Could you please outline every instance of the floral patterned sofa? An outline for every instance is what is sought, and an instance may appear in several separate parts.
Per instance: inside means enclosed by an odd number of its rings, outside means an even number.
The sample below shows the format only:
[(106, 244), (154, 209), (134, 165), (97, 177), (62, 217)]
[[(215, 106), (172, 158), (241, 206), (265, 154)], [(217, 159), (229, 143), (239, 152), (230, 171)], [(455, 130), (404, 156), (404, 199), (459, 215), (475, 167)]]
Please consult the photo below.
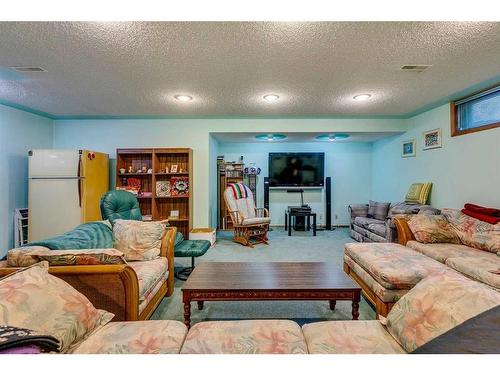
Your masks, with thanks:
[[(373, 321), (334, 321), (309, 324), (302, 327), (307, 344), (309, 353), (331, 354), (377, 354), (386, 353), (391, 354), (410, 353), (446, 333), (477, 315), (500, 306), (500, 293), (480, 283), (470, 280), (459, 274), (450, 270), (445, 270), (425, 278), (395, 304), (386, 319)], [(488, 349), (498, 352), (498, 346)], [(474, 331), (468, 332), (473, 335)]]
[[(113, 248), (119, 245), (116, 240), (115, 233), (108, 221), (84, 223), (68, 232), (56, 237), (33, 243), (21, 248), (9, 250), (6, 261), (0, 261), (0, 277), (41, 260), (47, 260), (50, 264), (49, 272), (64, 280), (86, 296), (97, 307), (112, 312), (115, 320), (131, 321), (148, 319), (164, 297), (172, 294), (174, 289), (174, 244), (177, 231), (175, 227), (163, 228), (165, 234), (158, 239), (159, 255), (149, 260), (130, 261), (125, 258), (123, 252)], [(141, 226), (147, 224), (131, 220), (130, 223)], [(123, 231), (127, 235), (132, 232), (127, 226)], [(124, 235), (124, 241), (131, 241)], [(136, 233), (134, 240), (141, 236)]]
[(496, 253), (500, 252), (500, 225), (489, 224), (462, 214), (460, 210), (442, 209), (440, 215), (429, 214), (403, 215), (395, 218), (398, 234), (399, 244), (367, 243), (360, 244), (352, 243), (345, 244), (344, 263), (344, 270), (362, 287), (364, 294), (375, 307), (378, 315), (386, 316), (397, 301), (426, 276), (447, 269), (451, 269), (473, 279), (500, 291), (500, 256)]
[[(428, 228), (429, 224), (425, 219), (418, 217), (413, 218), (403, 217), (396, 219), (396, 224), (398, 225), (399, 243), (404, 245), (453, 269), (472, 279), (482, 282), (500, 291), (500, 223), (495, 225), (487, 223), (463, 214), (460, 210), (452, 209), (442, 209), (441, 213), (447, 223), (437, 231)], [(411, 220), (421, 219), (417, 229), (413, 226), (415, 233), (411, 229)]]
[(197, 323), (189, 331), (180, 321), (111, 322), (113, 314), (97, 308), (82, 294), (65, 282), (49, 273), (48, 263), (43, 261), (0, 279), (0, 324), (32, 330), (44, 335), (49, 335), (59, 341), (58, 352), (63, 353), (88, 354), (210, 354), (248, 354), (367, 353), (390, 353), (394, 354), (411, 352), (472, 318), (500, 306), (500, 293), (482, 284), (471, 280), (451, 270), (445, 270), (425, 278), (397, 302), (385, 321), (331, 321), (308, 324), (301, 327), (294, 322), (286, 320), (217, 321)]

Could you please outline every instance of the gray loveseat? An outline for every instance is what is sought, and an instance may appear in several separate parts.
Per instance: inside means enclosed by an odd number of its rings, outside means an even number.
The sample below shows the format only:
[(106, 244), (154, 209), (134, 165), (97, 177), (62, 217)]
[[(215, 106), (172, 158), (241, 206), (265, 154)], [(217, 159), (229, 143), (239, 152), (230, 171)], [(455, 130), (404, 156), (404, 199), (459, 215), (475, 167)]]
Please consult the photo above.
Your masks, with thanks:
[(413, 203), (402, 202), (390, 204), (389, 210), (385, 218), (377, 217), (379, 218), (369, 217), (369, 204), (353, 204), (348, 207), (350, 218), (350, 237), (359, 242), (397, 242), (397, 231), (393, 219), (394, 215), (409, 214), (416, 214), (423, 210), (428, 214), (439, 214), (439, 210), (433, 208), (428, 205)]

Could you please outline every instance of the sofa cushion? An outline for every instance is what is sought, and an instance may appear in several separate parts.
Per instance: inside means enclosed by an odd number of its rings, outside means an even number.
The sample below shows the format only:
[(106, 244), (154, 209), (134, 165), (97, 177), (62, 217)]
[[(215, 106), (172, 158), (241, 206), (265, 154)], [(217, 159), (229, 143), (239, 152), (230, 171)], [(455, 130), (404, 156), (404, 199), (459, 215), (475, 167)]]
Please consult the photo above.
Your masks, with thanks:
[(445, 263), (446, 259), (452, 257), (456, 257), (480, 255), (484, 254), (485, 252), (474, 248), (459, 244), (435, 243), (431, 244), (427, 244), (421, 243), (417, 241), (408, 241), (406, 246), (425, 255), (442, 263)]
[(111, 320), (114, 315), (103, 310), (96, 309), (86, 297), (64, 281), (48, 273), (48, 262), (41, 262), (35, 265), (0, 279), (0, 325), (9, 325), (34, 330), (42, 334), (46, 334), (56, 337), (60, 342), (60, 350), (64, 352), (78, 343), (97, 329)]
[(369, 202), (368, 215), (369, 218), (373, 218), (375, 219), (384, 221), (387, 217), (389, 210), (390, 206), (390, 202), (378, 202), (370, 200)]
[(27, 255), (33, 251), (44, 250), (53, 251), (48, 248), (43, 246), (24, 246), (20, 247), (14, 248), (8, 251), (5, 259), (7, 267), (26, 267), (30, 266), (39, 262), (39, 260)]
[(473, 279), (489, 285), (499, 290), (500, 290), (500, 258), (494, 254), (484, 252), (484, 255), (458, 257), (454, 258), (448, 258), (446, 261), (446, 265), (455, 270)]
[(122, 322), (112, 322), (93, 334), (89, 337), (72, 352), (75, 354), (178, 354), (180, 350), (187, 332), (186, 326), (182, 323), (178, 321), (164, 320), (150, 321)]
[(369, 224), (367, 229), (371, 232), (376, 234), (380, 236), (385, 238), (386, 236), (386, 225), (381, 223), (371, 223), (373, 224)]
[(251, 225), (268, 224), (271, 222), (271, 218), (269, 217), (253, 217), (251, 218), (244, 218), (241, 223), (243, 225)]
[(409, 227), (416, 240), (422, 243), (443, 243), (460, 244), (460, 239), (455, 231), (448, 222), (443, 215), (429, 215), (419, 214), (417, 215), (413, 215), (408, 222)]
[(28, 246), (42, 246), (54, 250), (77, 249), (92, 249), (113, 248), (113, 233), (108, 221), (96, 221), (82, 224), (71, 230), (61, 235), (42, 240), (29, 243)]
[(354, 224), (353, 223), (352, 227), (354, 231), (366, 237), (367, 237), (368, 230), (358, 225)]
[(479, 249), (496, 253), (500, 250), (500, 223), (495, 225), (487, 223), (463, 214), (460, 210), (452, 209), (442, 209), (442, 213), (446, 218), (450, 224), (455, 230), (461, 241), (465, 245)]
[(397, 354), (406, 353), (403, 349), (378, 320), (370, 321), (332, 321), (307, 324), (302, 327), (303, 332), (307, 345), (310, 354)]
[(387, 328), (389, 332), (407, 352), (413, 351), (420, 346), (467, 320), (487, 310), (500, 304), (500, 293), (485, 285), (468, 279), (452, 270), (448, 270), (425, 278), (397, 302), (387, 316)]
[[(140, 315), (143, 311), (147, 308), (152, 299), (156, 297), (161, 287), (163, 286), (166, 288), (165, 282), (166, 283), (168, 277), (168, 273), (165, 279), (161, 279), (153, 288), (148, 290), (141, 298), (142, 299), (139, 304), (138, 310)], [(162, 299), (164, 296), (163, 294)]]
[(212, 321), (197, 323), (190, 329), (182, 348), (181, 354), (307, 354), (307, 347), (300, 326), (293, 321), (281, 320), (241, 320), (239, 321)]
[(446, 269), (446, 267), (438, 262), (399, 244), (391, 243), (347, 243), (345, 246), (345, 254), (352, 258), (355, 262), (368, 272), (379, 284), (388, 289), (409, 289), (429, 274)]
[(144, 222), (133, 220), (126, 220), (118, 219), (114, 221), (113, 229), (113, 233), (115, 240), (115, 248), (123, 252), (126, 260), (151, 260), (156, 258), (160, 255), (161, 241), (166, 232), (166, 227), (164, 222), (155, 221), (151, 222)]
[(126, 263), (122, 252), (112, 248), (110, 249), (72, 250), (53, 250), (43, 247), (32, 247), (18, 248), (10, 250), (7, 255), (7, 260), (9, 267), (24, 267), (32, 265), (41, 261), (47, 261), (50, 266), (75, 265), (88, 265), (111, 264), (121, 264)]
[(409, 289), (388, 289), (379, 284), (374, 278), (353, 260), (348, 255), (344, 255), (344, 261), (349, 267), (369, 288), (372, 291), (376, 294), (381, 301), (388, 303), (393, 303), (398, 301), (403, 295), (407, 293)]
[[(350, 237), (359, 242), (363, 242), (364, 241), (364, 237), (363, 234), (360, 233), (359, 230), (355, 229), (357, 230), (350, 230)], [(359, 228), (358, 226), (357, 228)], [(362, 229), (361, 227), (360, 229)]]
[(133, 268), (137, 275), (139, 284), (139, 303), (145, 300), (159, 282), (167, 279), (169, 274), (168, 265), (168, 260), (164, 256), (156, 259), (147, 261), (143, 261), (129, 262), (128, 264)]
[(384, 224), (384, 221), (373, 218), (363, 217), (356, 217), (354, 221), (354, 224), (367, 229), (370, 224)]
[(399, 203), (395, 203), (390, 209), (388, 214), (389, 216), (394, 215), (406, 215), (417, 214), (420, 210), (421, 208), (426, 207), (430, 207), (416, 203), (400, 202)]
[(382, 242), (384, 243), (389, 242), (385, 236), (381, 236), (377, 234), (370, 231), (367, 231), (367, 235), (368, 239), (366, 242)]
[(426, 204), (429, 196), (432, 185), (432, 183), (415, 183), (410, 186), (405, 198), (405, 202), (414, 203)]

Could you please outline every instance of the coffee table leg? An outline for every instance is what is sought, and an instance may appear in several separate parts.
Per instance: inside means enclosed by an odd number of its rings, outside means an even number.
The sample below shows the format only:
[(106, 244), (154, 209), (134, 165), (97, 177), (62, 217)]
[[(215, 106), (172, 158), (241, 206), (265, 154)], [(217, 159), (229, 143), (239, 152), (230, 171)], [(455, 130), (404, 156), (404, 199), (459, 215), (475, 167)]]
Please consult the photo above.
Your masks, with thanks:
[(353, 320), (358, 320), (359, 316), (359, 307), (360, 297), (360, 293), (358, 293), (354, 296), (352, 304), (352, 314)]
[(335, 310), (336, 302), (336, 300), (330, 300), (329, 302), (330, 310)]
[(190, 327), (190, 317), (191, 309), (190, 302), (184, 302), (184, 323), (189, 330)]
[(198, 309), (199, 310), (203, 310), (204, 305), (204, 301), (197, 301)]

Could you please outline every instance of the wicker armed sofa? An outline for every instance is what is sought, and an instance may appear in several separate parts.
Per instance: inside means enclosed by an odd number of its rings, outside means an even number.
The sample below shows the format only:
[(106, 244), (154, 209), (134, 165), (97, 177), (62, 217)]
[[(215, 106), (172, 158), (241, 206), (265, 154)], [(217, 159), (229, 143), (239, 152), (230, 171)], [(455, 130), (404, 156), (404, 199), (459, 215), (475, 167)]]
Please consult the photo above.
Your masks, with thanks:
[[(170, 296), (174, 289), (174, 247), (177, 228), (169, 227), (162, 239), (159, 258), (147, 261), (121, 262), (117, 264), (56, 265), (49, 266), (49, 273), (64, 280), (88, 298), (95, 307), (113, 313), (115, 321), (132, 321), (148, 319), (165, 296)], [(28, 245), (40, 247), (45, 245), (54, 250), (77, 249), (94, 250), (112, 248), (113, 235), (110, 226), (102, 222), (84, 223), (65, 234), (37, 243)], [(7, 261), (0, 261), (0, 278), (21, 268), (9, 266)]]

